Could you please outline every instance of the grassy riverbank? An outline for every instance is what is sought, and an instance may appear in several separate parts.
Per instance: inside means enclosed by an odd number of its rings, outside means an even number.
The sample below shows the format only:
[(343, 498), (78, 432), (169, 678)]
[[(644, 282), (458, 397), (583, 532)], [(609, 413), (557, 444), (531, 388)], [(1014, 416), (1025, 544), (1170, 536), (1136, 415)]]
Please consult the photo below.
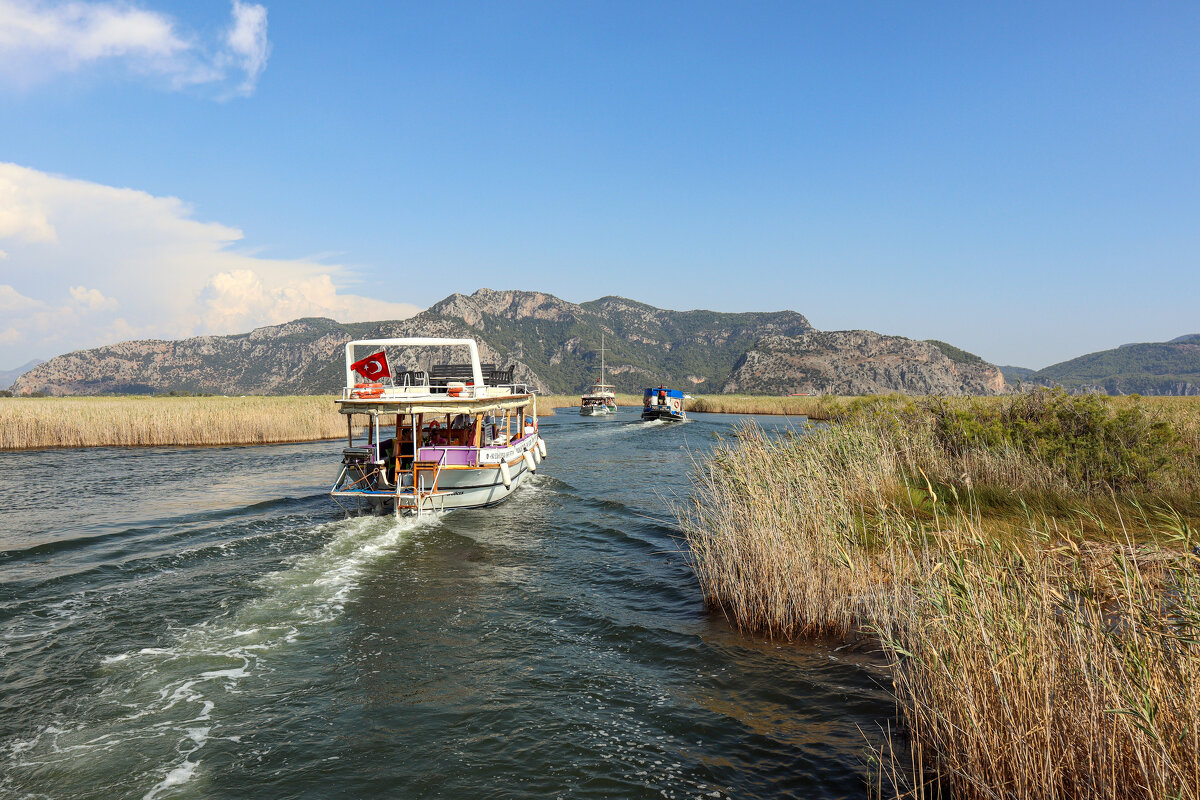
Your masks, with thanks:
[(827, 421), (841, 413), (849, 399), (832, 396), (784, 396), (732, 395), (698, 395), (687, 402), (687, 409), (698, 412), (768, 415), (806, 416), (813, 421)]
[(346, 419), (338, 413), (332, 397), (312, 396), (284, 397), (156, 397), (122, 396), (114, 397), (0, 398), (0, 450), (60, 447), (261, 444), (336, 438), (346, 436)]
[(1200, 544), (1200, 401), (1189, 399), (1140, 400), (1037, 394), (982, 400), (875, 398), (852, 403), (829, 430), (772, 438), (749, 426), (698, 468), (693, 504), (678, 511), (706, 597), (744, 628), (787, 636), (864, 634), (878, 639), (892, 666), (898, 708), (913, 750), (880, 755), (883, 792), (937, 794), (913, 775), (935, 776), (959, 798), (1200, 798), (1200, 560), (1191, 550)]

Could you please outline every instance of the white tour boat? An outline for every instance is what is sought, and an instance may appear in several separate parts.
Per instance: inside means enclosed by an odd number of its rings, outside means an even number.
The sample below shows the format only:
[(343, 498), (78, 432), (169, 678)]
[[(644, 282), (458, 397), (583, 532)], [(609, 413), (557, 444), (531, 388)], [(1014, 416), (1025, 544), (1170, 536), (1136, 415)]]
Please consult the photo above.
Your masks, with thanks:
[(602, 335), (602, 345), (600, 349), (602, 361), (601, 370), (601, 375), (581, 397), (580, 414), (586, 416), (598, 416), (616, 413), (617, 409), (614, 387), (606, 383), (606, 374), (604, 356), (605, 351), (603, 333)]
[[(481, 365), (474, 339), (416, 338), (354, 340), (345, 345), (346, 385), (337, 404), (347, 419), (347, 446), (343, 449), (341, 471), (330, 492), (335, 501), (365, 501), (377, 512), (412, 513), (489, 506), (507, 499), (538, 467), (548, 450), (539, 435), (535, 396), (524, 386), (512, 383), (512, 369), (498, 371), (491, 365)], [(384, 347), (467, 347), (471, 363), (433, 366), (429, 371), (410, 371), (393, 376)], [(377, 352), (355, 361), (355, 348), (372, 347)], [(366, 434), (355, 440), (356, 426)]]

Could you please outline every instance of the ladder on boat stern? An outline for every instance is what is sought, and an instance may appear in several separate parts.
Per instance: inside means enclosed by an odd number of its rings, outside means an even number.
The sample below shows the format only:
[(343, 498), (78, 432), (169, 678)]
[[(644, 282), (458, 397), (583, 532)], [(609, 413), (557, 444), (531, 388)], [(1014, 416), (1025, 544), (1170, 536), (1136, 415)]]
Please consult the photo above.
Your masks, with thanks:
[[(436, 510), (433, 505), (434, 498), (453, 493), (438, 490), (437, 485), (445, 456), (444, 451), (440, 460), (418, 460), (413, 462), (413, 481), (411, 493), (412, 503), (402, 506), (401, 501), (402, 493), (398, 483), (396, 489), (395, 515), (398, 519), (402, 507), (406, 509), (412, 509), (419, 517), (427, 501), (431, 510)], [(429, 473), (433, 473), (431, 480), (426, 485), (425, 478)]]

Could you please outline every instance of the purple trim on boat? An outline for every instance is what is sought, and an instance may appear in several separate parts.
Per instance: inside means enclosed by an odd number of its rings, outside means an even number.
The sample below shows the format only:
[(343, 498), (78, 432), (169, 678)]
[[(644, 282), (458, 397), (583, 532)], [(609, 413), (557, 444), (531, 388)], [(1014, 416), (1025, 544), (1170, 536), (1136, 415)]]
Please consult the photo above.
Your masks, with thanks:
[[(439, 461), (446, 466), (476, 466), (477, 451), (474, 447), (454, 446), (441, 446), (437, 447), (421, 447), (416, 458), (423, 461)], [(441, 460), (444, 454), (446, 460)]]

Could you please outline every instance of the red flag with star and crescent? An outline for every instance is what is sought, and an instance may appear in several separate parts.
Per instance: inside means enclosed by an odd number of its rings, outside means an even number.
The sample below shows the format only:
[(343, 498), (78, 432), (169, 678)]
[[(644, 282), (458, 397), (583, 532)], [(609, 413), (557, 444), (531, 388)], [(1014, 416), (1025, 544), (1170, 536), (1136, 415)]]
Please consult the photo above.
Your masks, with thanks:
[(351, 364), (351, 369), (371, 381), (377, 381), (383, 377), (392, 377), (385, 352), (381, 351)]

